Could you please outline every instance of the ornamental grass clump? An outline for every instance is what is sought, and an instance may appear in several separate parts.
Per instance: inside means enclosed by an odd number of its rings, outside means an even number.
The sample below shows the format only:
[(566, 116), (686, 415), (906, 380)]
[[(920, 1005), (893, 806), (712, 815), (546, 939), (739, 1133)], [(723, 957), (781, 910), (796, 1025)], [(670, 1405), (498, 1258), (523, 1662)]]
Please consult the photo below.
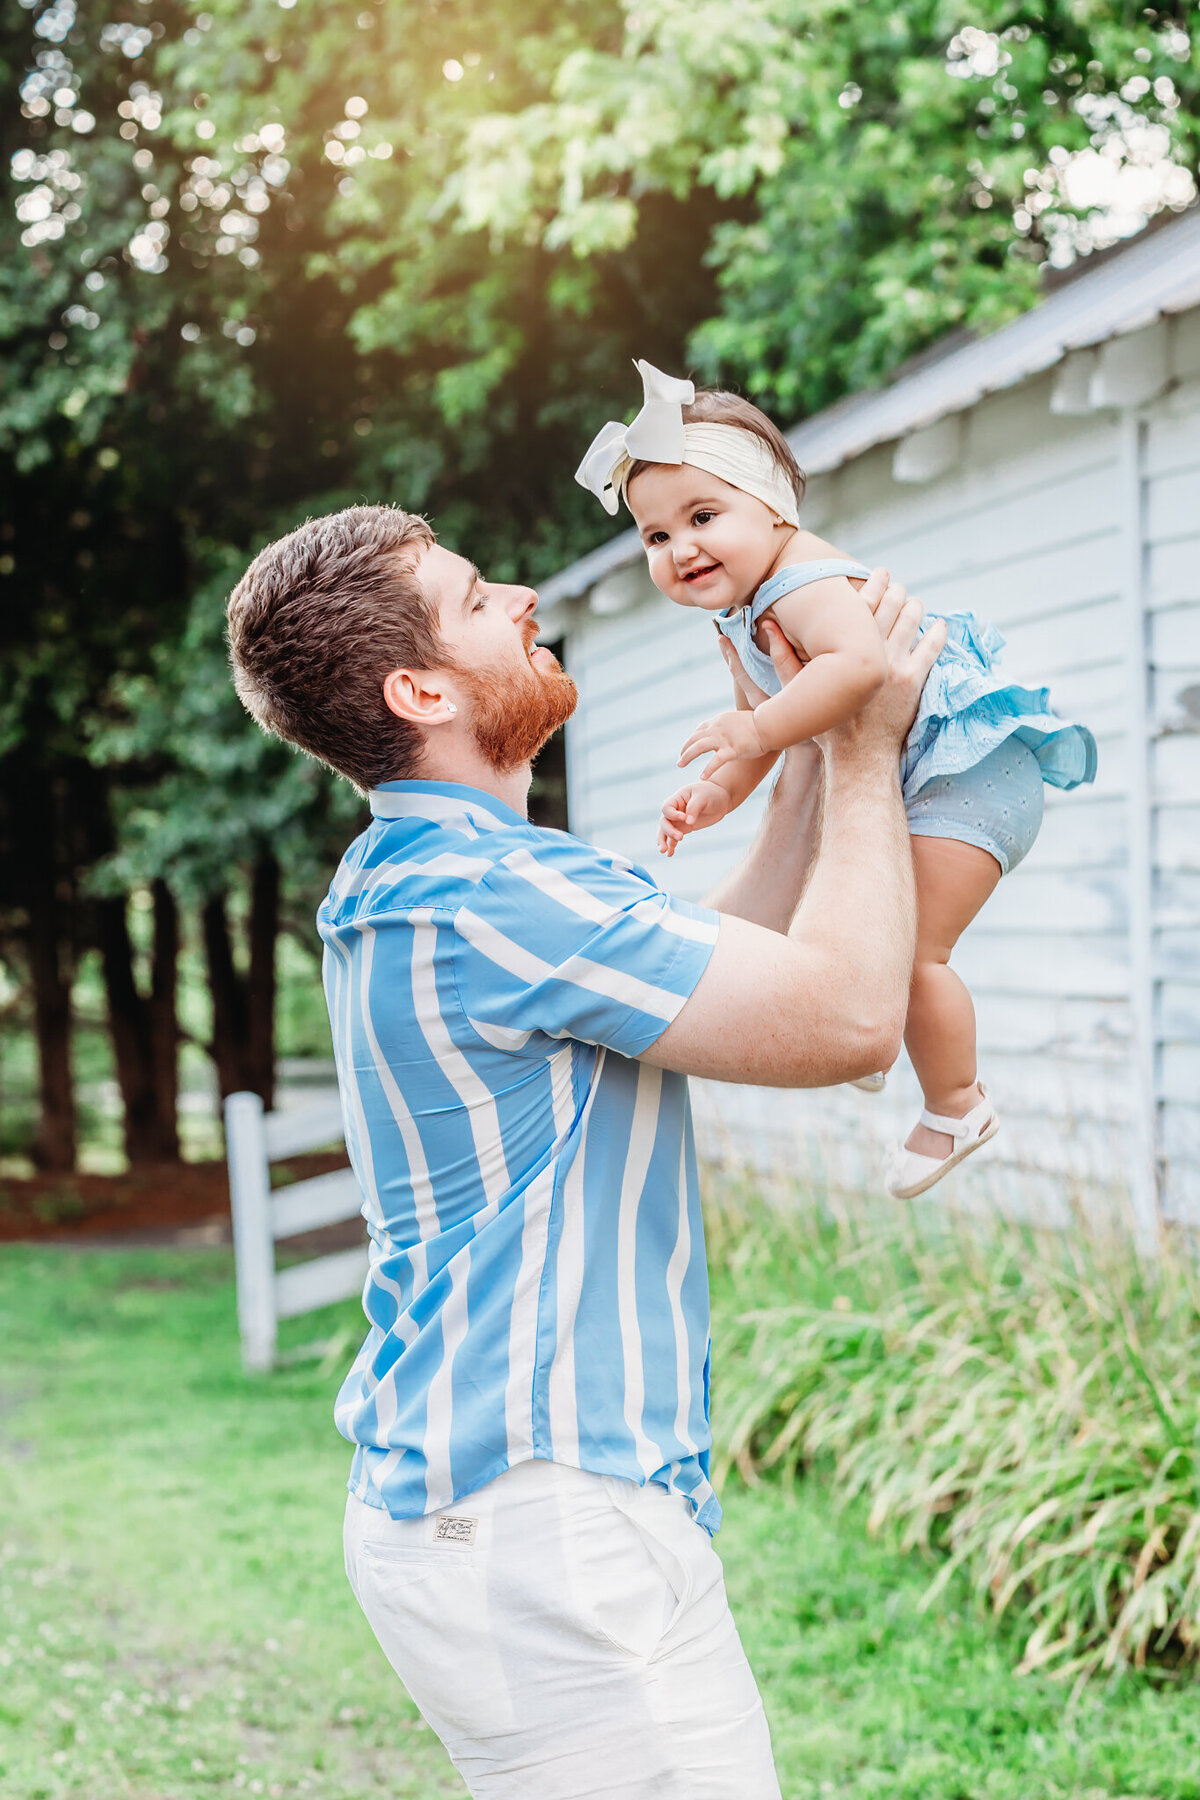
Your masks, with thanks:
[(715, 1408), (719, 1462), (754, 1480), (763, 1469), (827, 1471), (840, 1498), (865, 1500), (870, 1527), (938, 1560), (931, 1600), (955, 1571), (964, 1572), (983, 1606), (1020, 1623), (1024, 1646), (1020, 1667), (1077, 1676), (1131, 1667), (1182, 1670), (1200, 1654), (1200, 1281), (1190, 1245), (1167, 1246), (1156, 1260), (1140, 1260), (1125, 1243), (977, 1225), (900, 1212), (834, 1221), (804, 1206), (719, 1213), (713, 1222), (714, 1335), (720, 1347)]

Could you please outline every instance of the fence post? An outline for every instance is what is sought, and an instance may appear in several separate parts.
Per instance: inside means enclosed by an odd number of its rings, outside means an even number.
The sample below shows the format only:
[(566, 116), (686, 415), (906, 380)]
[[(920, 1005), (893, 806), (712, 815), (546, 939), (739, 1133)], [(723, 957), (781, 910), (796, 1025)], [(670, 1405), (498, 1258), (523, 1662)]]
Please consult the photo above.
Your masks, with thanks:
[(224, 1110), (236, 1268), (237, 1306), (243, 1365), (248, 1372), (270, 1370), (274, 1360), (277, 1327), (275, 1301), (275, 1256), (270, 1214), (270, 1182), (262, 1100), (256, 1093), (238, 1092), (227, 1097)]

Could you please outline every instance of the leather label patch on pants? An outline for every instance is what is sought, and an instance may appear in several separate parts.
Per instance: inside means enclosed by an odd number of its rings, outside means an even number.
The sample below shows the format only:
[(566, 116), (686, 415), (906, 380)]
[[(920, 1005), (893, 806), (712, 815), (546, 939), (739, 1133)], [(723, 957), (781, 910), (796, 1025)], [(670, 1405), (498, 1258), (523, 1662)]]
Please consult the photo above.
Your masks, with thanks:
[(444, 1515), (437, 1518), (434, 1533), (434, 1541), (470, 1545), (474, 1544), (477, 1530), (477, 1522), (475, 1518), (451, 1515)]

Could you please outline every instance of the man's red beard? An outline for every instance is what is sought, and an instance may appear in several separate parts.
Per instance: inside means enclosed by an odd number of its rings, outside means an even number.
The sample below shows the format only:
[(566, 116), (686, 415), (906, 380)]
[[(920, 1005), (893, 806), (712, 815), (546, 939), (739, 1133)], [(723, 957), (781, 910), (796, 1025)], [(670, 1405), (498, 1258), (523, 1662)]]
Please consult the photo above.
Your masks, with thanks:
[[(577, 700), (577, 686), (552, 657), (553, 667), (539, 668), (532, 663), (489, 673), (460, 668), (458, 674), (469, 698), (471, 729), (483, 756), (499, 774), (510, 774), (531, 761), (553, 734), (573, 713)], [(531, 634), (526, 649), (535, 641)]]

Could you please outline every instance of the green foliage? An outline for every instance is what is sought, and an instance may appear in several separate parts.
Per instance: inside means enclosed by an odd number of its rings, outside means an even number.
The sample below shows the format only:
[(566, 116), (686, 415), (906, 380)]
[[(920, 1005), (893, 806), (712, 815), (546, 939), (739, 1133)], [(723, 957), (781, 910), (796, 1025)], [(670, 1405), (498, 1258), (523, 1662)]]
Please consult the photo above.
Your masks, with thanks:
[(270, 851), (280, 862), (289, 891), (315, 903), (345, 844), (365, 824), (365, 806), (355, 790), (323, 767), (249, 725), (229, 679), (223, 603), (242, 570), (241, 555), (224, 546), (201, 547), (207, 577), (198, 586), (180, 639), (157, 646), (149, 670), (113, 683), (105, 712), (93, 726), (92, 755), (97, 764), (118, 766), (125, 776), (116, 796), (120, 848), (98, 868), (93, 884), (102, 891), (123, 892), (163, 875), (182, 901), (202, 901), (227, 889), (231, 871)]
[(269, 840), (295, 890), (331, 859), (355, 802), (313, 767), (262, 741), (231, 698), (219, 648), (221, 594), (258, 546), (303, 518), (367, 496), (429, 511), (442, 533), (499, 578), (544, 574), (606, 534), (607, 522), (570, 480), (580, 444), (579, 388), (614, 375), (639, 350), (670, 357), (713, 293), (706, 278), (682, 317), (658, 240), (684, 242), (693, 225), (682, 207), (650, 209), (651, 242), (602, 269), (522, 243), (504, 251), (445, 222), (442, 194), (470, 123), (491, 105), (525, 105), (584, 29), (608, 30), (594, 8), (527, 0), (506, 20), (479, 4), (455, 15), (359, 0), (293, 7), (151, 0), (131, 18), (116, 1), (32, 0), (0, 20), (0, 81), (22, 101), (2, 110), (0, 180), (0, 472), (10, 504), (0, 525), (0, 838), (5, 849), (0, 926), (24, 943), (40, 908), (64, 971), (93, 928), (78, 895), (101, 860), (91, 891), (167, 874), (186, 900), (238, 882), (238, 867)]
[[(33, 0), (8, 45), (11, 76), (24, 74), (25, 116), (10, 129), (8, 301), (0, 306), (0, 335), (13, 350), (0, 389), (0, 442), (28, 468), (105, 449), (127, 457), (153, 444), (192, 533), (243, 546), (260, 540), (286, 509), (315, 509), (345, 490), (422, 508), (496, 575), (545, 572), (604, 534), (605, 522), (570, 483), (580, 441), (579, 393), (618, 376), (633, 352), (673, 354), (714, 293), (704, 276), (684, 302), (660, 250), (704, 238), (711, 207), (648, 205), (645, 235), (619, 261), (579, 271), (571, 251), (456, 228), (449, 216), (449, 187), (469, 130), (489, 109), (527, 106), (581, 42), (617, 41), (618, 10), (526, 0), (503, 18), (480, 0), (448, 17), (434, 9), (349, 0), (284, 9), (216, 0), (201, 14), (170, 0), (149, 0), (134, 23), (108, 3), (75, 17), (73, 0)], [(153, 425), (190, 423), (168, 446)]]
[(563, 61), (536, 105), (479, 121), (471, 136), (471, 157), (451, 183), (462, 224), (572, 248), (583, 259), (630, 242), (648, 195), (709, 192), (737, 208), (711, 234), (706, 259), (719, 275), (721, 307), (691, 335), (691, 354), (706, 377), (739, 380), (788, 419), (889, 374), (901, 360), (955, 326), (989, 329), (1033, 302), (1039, 265), (1134, 228), (1137, 218), (1113, 219), (1065, 173), (1076, 152), (1114, 168), (1157, 166), (1141, 214), (1194, 197), (1200, 64), (1182, 7), (1131, 11), (1109, 0), (1046, 0), (1036, 5), (874, 0), (639, 0), (626, 9), (620, 46), (582, 45)]
[(868, 1503), (871, 1528), (945, 1557), (932, 1594), (962, 1569), (982, 1605), (1018, 1621), (1025, 1639), (1021, 1667), (1075, 1675), (1142, 1665), (1149, 1659), (1190, 1663), (1200, 1642), (1200, 1413), (1191, 1372), (1200, 1330), (1200, 1277), (1187, 1246), (1146, 1264), (1119, 1244), (1090, 1244), (1085, 1235), (1041, 1239), (1000, 1228), (986, 1236), (893, 1213), (837, 1226), (805, 1210), (726, 1221), (717, 1334), (724, 1342), (720, 1397), (726, 1458), (752, 1477), (759, 1468), (826, 1467), (840, 1496)]
[[(928, 1573), (921, 1560), (867, 1535), (864, 1507), (833, 1505), (823, 1482), (809, 1479), (787, 1494), (775, 1480), (747, 1490), (733, 1480), (725, 1484), (726, 1521), (717, 1540), (736, 1619), (764, 1695), (783, 1794), (792, 1800), (1086, 1800), (1199, 1800), (1200, 1726), (1194, 1687), (1185, 1682), (1155, 1685), (1133, 1676), (1093, 1684), (1069, 1697), (1048, 1676), (1015, 1674), (1013, 1632), (980, 1615), (960, 1577), (927, 1604)], [(717, 1338), (713, 1361), (719, 1377), (723, 1347)]]
[(248, 546), (288, 509), (361, 490), (420, 508), (497, 574), (542, 573), (596, 540), (607, 526), (569, 479), (591, 419), (625, 392), (631, 352), (677, 362), (686, 339), (704, 374), (734, 376), (789, 416), (881, 375), (953, 325), (992, 326), (1032, 300), (1041, 259), (1130, 226), (1073, 201), (1068, 160), (1093, 148), (1110, 167), (1179, 168), (1143, 196), (1143, 212), (1185, 199), (1196, 158), (1197, 62), (1182, 10), (1125, 10), (1113, 0), (1041, 0), (1037, 6), (928, 0), (898, 10), (887, 0), (652, 0), (636, 5), (473, 0), (453, 12), (349, 0), (282, 8), (216, 0), (201, 14), (175, 0), (149, 0), (133, 22), (110, 0), (76, 14), (74, 0), (34, 0), (5, 27), (2, 53), (11, 83), (21, 79), (25, 117), (10, 120), (0, 331), (7, 352), (0, 394), (0, 440), (25, 469), (116, 455), (166, 472), (186, 533)]

